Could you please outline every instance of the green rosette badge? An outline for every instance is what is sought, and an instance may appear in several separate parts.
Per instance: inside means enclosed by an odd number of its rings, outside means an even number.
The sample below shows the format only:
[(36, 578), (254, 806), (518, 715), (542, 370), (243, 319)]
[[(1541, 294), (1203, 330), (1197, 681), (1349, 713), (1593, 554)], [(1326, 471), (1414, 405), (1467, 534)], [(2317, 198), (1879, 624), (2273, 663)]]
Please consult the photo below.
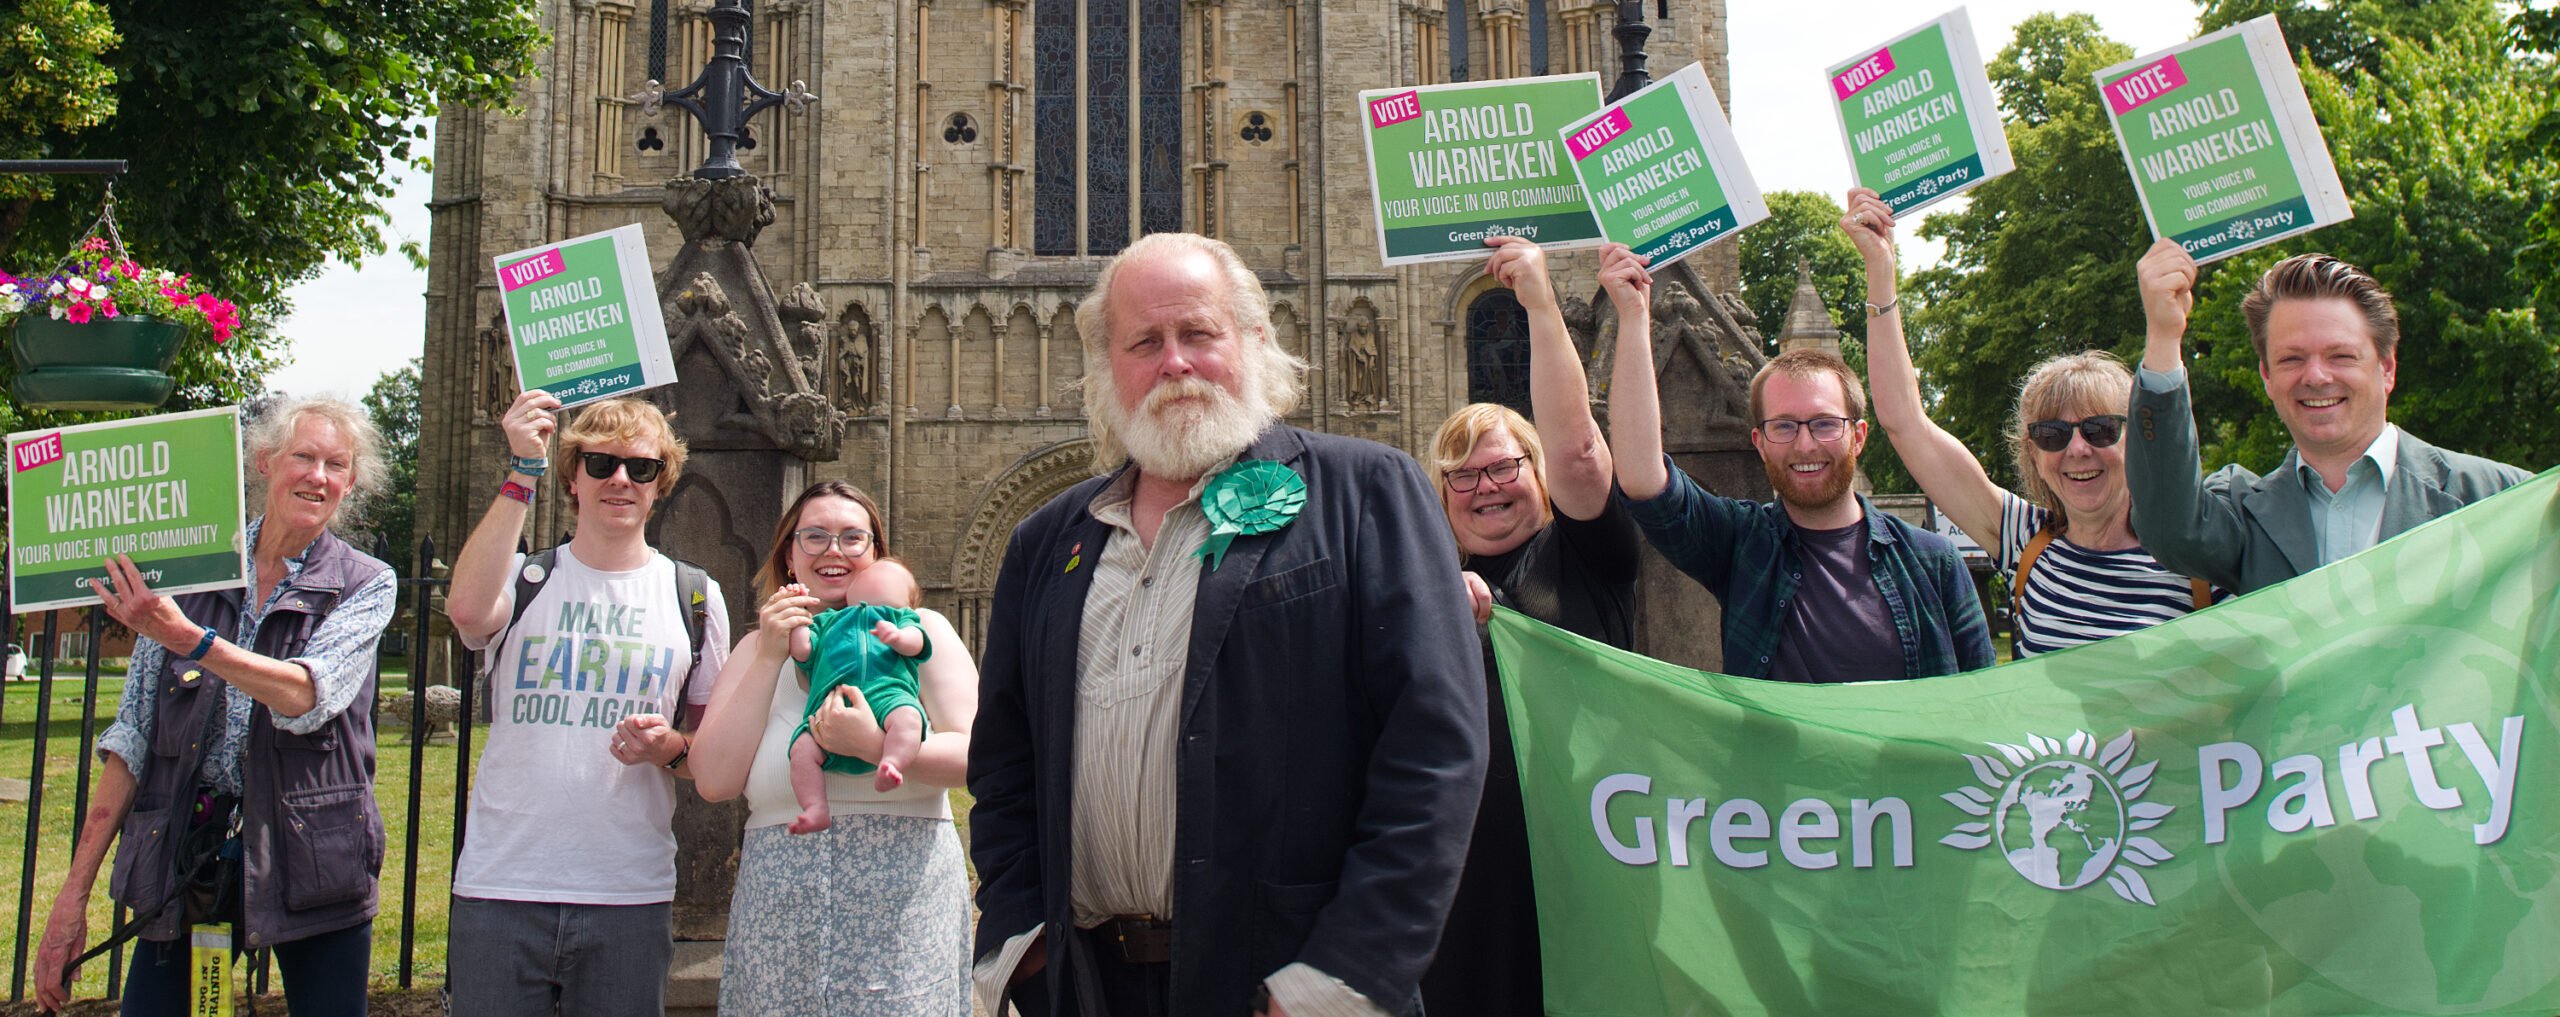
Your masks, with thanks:
[(1275, 532), (1292, 522), (1305, 505), (1308, 487), (1302, 477), (1284, 464), (1268, 460), (1243, 460), (1215, 475), (1201, 494), (1201, 510), (1213, 528), (1193, 556), (1207, 558), (1210, 570), (1215, 571), (1235, 537)]

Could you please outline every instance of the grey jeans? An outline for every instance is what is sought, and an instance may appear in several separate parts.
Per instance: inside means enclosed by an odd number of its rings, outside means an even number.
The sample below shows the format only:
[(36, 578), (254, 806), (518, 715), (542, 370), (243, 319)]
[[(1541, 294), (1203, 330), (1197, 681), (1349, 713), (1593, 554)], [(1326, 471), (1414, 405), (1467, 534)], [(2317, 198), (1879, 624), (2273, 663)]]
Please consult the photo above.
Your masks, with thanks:
[(585, 905), (483, 899), (455, 896), (449, 926), (450, 1013), (479, 1017), (662, 1017), (665, 985), (673, 954), (671, 904)]

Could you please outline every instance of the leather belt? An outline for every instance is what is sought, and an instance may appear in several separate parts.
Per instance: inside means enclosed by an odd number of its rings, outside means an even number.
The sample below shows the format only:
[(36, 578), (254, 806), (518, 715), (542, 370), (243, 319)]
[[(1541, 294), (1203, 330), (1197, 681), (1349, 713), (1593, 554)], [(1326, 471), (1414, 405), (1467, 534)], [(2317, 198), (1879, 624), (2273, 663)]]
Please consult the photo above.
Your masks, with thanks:
[(1105, 942), (1116, 946), (1122, 960), (1132, 964), (1162, 964), (1171, 961), (1173, 934), (1171, 921), (1146, 914), (1114, 916), (1093, 929)]

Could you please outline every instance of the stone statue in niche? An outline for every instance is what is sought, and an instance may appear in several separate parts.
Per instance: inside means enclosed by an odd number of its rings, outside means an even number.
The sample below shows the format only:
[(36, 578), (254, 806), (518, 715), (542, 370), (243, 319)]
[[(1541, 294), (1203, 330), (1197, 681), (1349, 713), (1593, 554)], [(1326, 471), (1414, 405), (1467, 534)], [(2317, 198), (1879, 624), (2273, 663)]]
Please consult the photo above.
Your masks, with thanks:
[(839, 322), (839, 333), (843, 339), (839, 353), (839, 366), (841, 403), (857, 414), (868, 414), (876, 396), (872, 367), (876, 354), (877, 330), (864, 310), (858, 305), (849, 305)]
[(476, 423), (489, 423), (499, 419), (518, 393), (514, 360), (503, 311), (492, 315), (489, 325), (477, 332), (474, 352), (472, 405)]
[(1345, 389), (1349, 406), (1355, 410), (1382, 410), (1388, 407), (1387, 367), (1385, 347), (1374, 311), (1362, 303), (1338, 323), (1345, 360)]

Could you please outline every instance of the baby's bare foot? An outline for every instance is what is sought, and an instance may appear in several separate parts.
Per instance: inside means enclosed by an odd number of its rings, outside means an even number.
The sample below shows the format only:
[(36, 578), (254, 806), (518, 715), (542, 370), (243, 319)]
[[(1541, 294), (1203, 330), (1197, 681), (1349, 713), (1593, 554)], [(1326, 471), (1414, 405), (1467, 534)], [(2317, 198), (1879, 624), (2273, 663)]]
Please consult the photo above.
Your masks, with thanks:
[(896, 789), (902, 785), (903, 779), (900, 769), (896, 764), (885, 761), (878, 765), (875, 780), (875, 791), (885, 793)]
[(801, 835), (822, 831), (831, 827), (831, 816), (827, 808), (822, 805), (804, 811), (788, 825), (788, 832), (795, 835)]

